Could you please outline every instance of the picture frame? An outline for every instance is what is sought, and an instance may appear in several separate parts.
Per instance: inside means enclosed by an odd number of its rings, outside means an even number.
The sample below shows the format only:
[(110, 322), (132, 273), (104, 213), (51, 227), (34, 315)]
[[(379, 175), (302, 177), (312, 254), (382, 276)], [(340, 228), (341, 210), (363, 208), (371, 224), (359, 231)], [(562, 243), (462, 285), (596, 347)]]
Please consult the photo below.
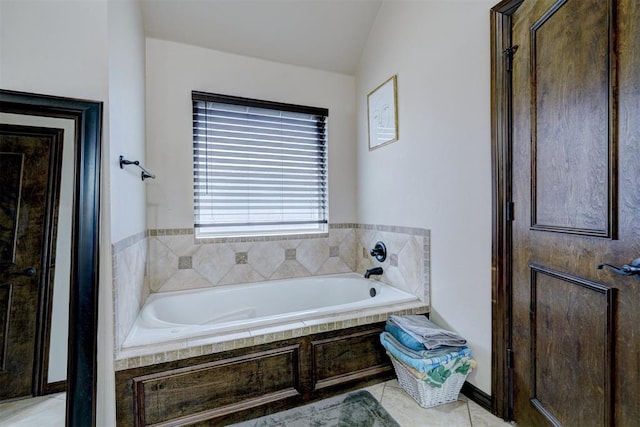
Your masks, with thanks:
[(369, 144), (369, 151), (376, 149), (396, 141), (399, 139), (398, 123), (397, 90), (397, 75), (393, 75), (367, 95), (368, 140)]

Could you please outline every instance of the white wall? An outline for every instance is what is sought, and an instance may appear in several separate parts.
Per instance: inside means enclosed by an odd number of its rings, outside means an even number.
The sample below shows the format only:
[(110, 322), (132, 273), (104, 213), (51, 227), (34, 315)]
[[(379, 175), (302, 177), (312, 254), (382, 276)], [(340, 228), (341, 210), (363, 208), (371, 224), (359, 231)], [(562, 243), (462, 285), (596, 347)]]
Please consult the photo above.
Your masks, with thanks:
[[(146, 231), (146, 183), (141, 180), (139, 167), (131, 166), (120, 169), (118, 156), (122, 155), (129, 160), (138, 160), (144, 165), (146, 161), (145, 156), (145, 46), (140, 5), (137, 0), (108, 0), (107, 22), (108, 44), (108, 70), (109, 110), (108, 119), (109, 142), (103, 153), (108, 172), (107, 178), (111, 185), (108, 193), (110, 200), (110, 215), (108, 219), (111, 229), (111, 244), (126, 238)], [(110, 250), (108, 256), (100, 257), (101, 265), (108, 263), (109, 280), (101, 283), (101, 297), (99, 327), (102, 345), (99, 349), (98, 360), (105, 375), (99, 381), (97, 400), (97, 425), (115, 425), (115, 382), (113, 364), (114, 324), (112, 254)], [(140, 274), (140, 280), (133, 286), (132, 293), (143, 287), (143, 278)]]
[[(468, 380), (487, 394), (491, 393), (491, 208), (489, 11), (495, 0), (418, 2), (397, 0), (383, 2), (361, 59), (357, 75), (358, 135), (357, 157), (358, 171), (358, 222), (422, 227), (431, 230), (431, 295), (432, 319), (457, 331), (467, 338), (479, 367)], [(367, 142), (366, 98), (370, 91), (394, 74), (398, 75), (399, 140), (369, 153)]]
[(234, 55), (193, 46), (147, 38), (147, 166), (157, 175), (157, 179), (149, 183), (147, 197), (148, 228), (193, 228), (192, 161), (192, 115), (191, 94), (193, 90), (327, 108), (329, 109), (329, 152), (330, 222), (354, 222), (356, 218), (355, 183), (355, 81), (353, 77)]
[(104, 101), (102, 145), (103, 166), (102, 177), (99, 317), (97, 425), (115, 425), (115, 416), (113, 364), (113, 327), (111, 242), (145, 230), (146, 226), (144, 185), (133, 176), (118, 169), (117, 160), (118, 153), (144, 158), (144, 41), (139, 6), (136, 0), (84, 0), (44, 1), (0, 0), (0, 88), (21, 91), (100, 101)]
[(142, 182), (139, 168), (135, 166), (125, 166), (123, 170), (119, 168), (119, 156), (123, 155), (127, 160), (138, 160), (145, 166), (145, 43), (140, 5), (137, 0), (110, 0), (108, 8), (108, 70), (109, 92), (109, 116), (111, 187), (111, 236), (113, 243), (146, 230), (146, 182)]
[(2, 0), (2, 21), (0, 39), (0, 50), (2, 57), (0, 64), (1, 88), (6, 89), (98, 100), (105, 100), (107, 92), (107, 77), (106, 2), (86, 0), (52, 1), (38, 1)]
[(4, 35), (3, 23), (4, 21), (3, 14), (3, 10), (4, 6), (2, 1), (0, 1), (0, 88), (2, 88), (3, 76), (3, 67), (1, 66), (3, 55), (3, 47), (5, 43), (3, 43)]

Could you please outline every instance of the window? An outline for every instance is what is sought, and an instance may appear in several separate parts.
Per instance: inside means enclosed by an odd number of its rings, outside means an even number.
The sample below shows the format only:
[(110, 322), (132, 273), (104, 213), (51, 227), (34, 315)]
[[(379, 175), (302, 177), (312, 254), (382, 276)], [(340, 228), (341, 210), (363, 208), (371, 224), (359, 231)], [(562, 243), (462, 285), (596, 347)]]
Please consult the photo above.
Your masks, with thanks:
[(324, 109), (197, 92), (193, 92), (194, 206), (196, 237), (236, 236), (327, 232), (327, 146), (326, 130), (328, 110)]

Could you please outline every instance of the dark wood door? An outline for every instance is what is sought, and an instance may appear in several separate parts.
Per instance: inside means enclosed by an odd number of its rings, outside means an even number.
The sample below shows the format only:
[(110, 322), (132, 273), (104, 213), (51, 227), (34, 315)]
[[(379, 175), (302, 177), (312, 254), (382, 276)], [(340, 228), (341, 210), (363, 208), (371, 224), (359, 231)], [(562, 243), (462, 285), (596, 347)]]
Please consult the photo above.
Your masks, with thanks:
[(41, 332), (49, 329), (46, 325), (49, 311), (48, 302), (50, 269), (53, 265), (53, 242), (55, 218), (53, 207), (57, 198), (57, 183), (59, 179), (59, 164), (62, 145), (62, 130), (0, 125), (0, 400), (38, 394), (48, 357), (48, 346)]
[(554, 425), (577, 426), (640, 426), (640, 276), (621, 276), (608, 268), (596, 269), (601, 262), (621, 266), (640, 256), (640, 24), (640, 3), (636, 0), (525, 0), (513, 16), (513, 45), (519, 45), (513, 59), (513, 197), (515, 216), (513, 223), (512, 318), (513, 357), (513, 408), (515, 421), (522, 426)]

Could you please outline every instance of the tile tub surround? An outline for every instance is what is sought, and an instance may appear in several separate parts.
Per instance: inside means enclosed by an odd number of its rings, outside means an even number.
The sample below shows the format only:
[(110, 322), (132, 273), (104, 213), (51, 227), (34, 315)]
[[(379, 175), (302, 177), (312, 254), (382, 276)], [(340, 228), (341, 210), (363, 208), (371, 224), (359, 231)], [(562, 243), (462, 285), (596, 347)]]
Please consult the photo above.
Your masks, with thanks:
[[(149, 254), (148, 281), (151, 292), (161, 292), (289, 278), (352, 272), (364, 273), (366, 269), (381, 265), (386, 273), (374, 278), (418, 296), (424, 303), (429, 304), (429, 252), (430, 234), (428, 230), (406, 227), (358, 224), (330, 224), (328, 234), (281, 237), (195, 239), (192, 229), (149, 230)], [(369, 255), (369, 250), (380, 240), (385, 242), (389, 253), (384, 263), (380, 263)]]
[[(356, 267), (355, 271), (361, 274), (373, 267), (381, 266), (384, 272), (383, 276), (373, 276), (383, 282), (410, 293), (419, 297), (426, 305), (430, 305), (430, 230), (408, 227), (376, 225), (357, 225)], [(384, 242), (387, 249), (387, 257), (384, 262), (380, 263), (368, 253), (378, 241)]]
[(148, 279), (151, 292), (161, 292), (289, 278), (328, 274), (353, 272), (356, 268), (356, 230), (352, 227), (333, 228), (328, 233), (317, 236), (312, 235), (285, 237), (230, 238), (200, 239), (196, 240), (192, 229), (149, 230), (149, 258)]
[[(327, 234), (284, 237), (195, 239), (193, 229), (168, 229), (152, 230), (129, 237), (113, 245), (114, 291), (114, 351), (122, 370), (130, 354), (135, 358), (143, 353), (123, 352), (121, 346), (149, 292), (160, 292), (325, 274), (357, 272), (363, 275), (366, 269), (381, 265), (384, 269), (384, 275), (371, 277), (418, 296), (421, 300), (420, 313), (427, 313), (429, 304), (429, 286), (430, 232), (419, 228), (361, 224), (331, 224)], [(387, 259), (381, 264), (369, 255), (369, 250), (380, 240), (386, 243), (388, 251)], [(237, 344), (234, 337), (219, 337), (217, 344), (228, 346)], [(183, 353), (192, 347), (193, 343), (182, 343), (179, 348)], [(352, 315), (346, 322), (364, 322), (358, 315)], [(166, 357), (151, 349), (142, 352), (147, 355), (152, 352), (158, 358)], [(172, 347), (156, 349), (161, 353), (178, 350)], [(241, 339), (255, 339), (248, 331)], [(293, 331), (308, 326), (300, 323)], [(190, 351), (211, 351), (206, 345), (203, 349)], [(326, 324), (336, 323), (334, 318)]]
[(149, 290), (145, 280), (148, 261), (148, 247), (147, 232), (142, 232), (112, 244), (113, 297), (114, 311), (114, 333), (115, 349), (119, 348), (133, 325), (141, 308), (149, 294)]

